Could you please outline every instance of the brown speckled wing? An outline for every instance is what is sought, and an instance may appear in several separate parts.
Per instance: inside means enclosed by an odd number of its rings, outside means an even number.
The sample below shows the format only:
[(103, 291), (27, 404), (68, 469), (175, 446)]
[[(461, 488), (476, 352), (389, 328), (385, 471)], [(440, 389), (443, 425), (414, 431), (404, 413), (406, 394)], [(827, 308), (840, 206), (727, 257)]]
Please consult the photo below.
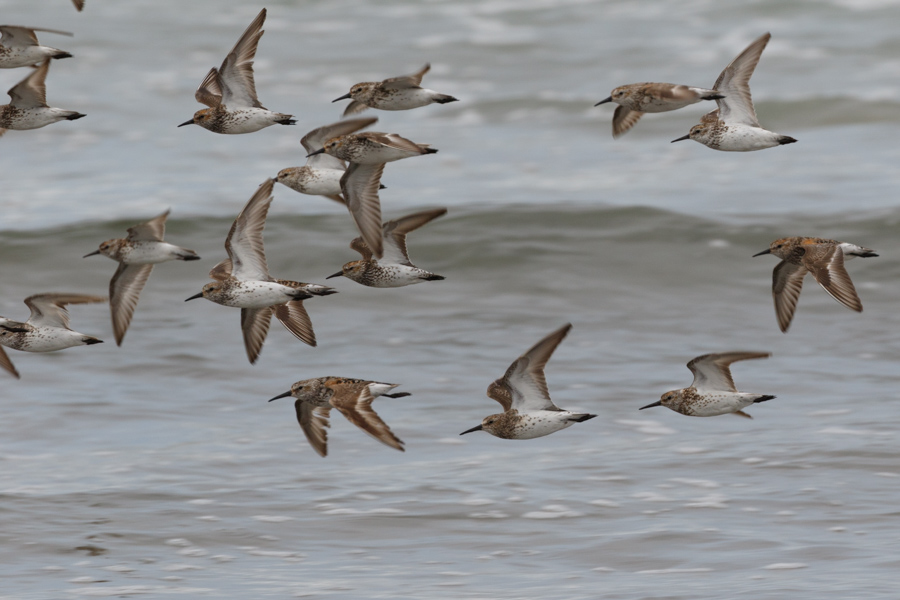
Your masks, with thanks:
[(222, 99), (222, 92), (219, 81), (219, 72), (214, 66), (208, 73), (198, 88), (195, 93), (195, 100), (212, 108), (220, 104)]
[(327, 454), (327, 430), (330, 426), (330, 407), (326, 406), (322, 407), (315, 407), (311, 403), (300, 400), (295, 401), (295, 408), (298, 422), (308, 441), (311, 446), (320, 456), (325, 457)]
[(407, 234), (423, 226), (429, 222), (447, 213), (447, 208), (439, 208), (415, 213), (384, 223), (383, 227), (384, 251), (384, 257), (386, 262), (412, 266), (407, 250), (406, 239)]
[(714, 88), (726, 97), (716, 101), (721, 113), (721, 118), (727, 123), (740, 123), (758, 127), (759, 124), (752, 101), (750, 92), (749, 81), (770, 38), (771, 34), (767, 33), (759, 37), (737, 56), (721, 73), (715, 83)]
[(627, 108), (625, 106), (619, 105), (615, 110), (612, 123), (613, 137), (616, 138), (624, 134), (632, 128), (640, 119), (644, 113), (639, 111), (635, 111)]
[(783, 261), (775, 267), (773, 274), (773, 285), (772, 290), (777, 320), (781, 331), (786, 332), (790, 326), (801, 291), (803, 280), (807, 272), (806, 268), (799, 264)]
[(561, 410), (555, 406), (550, 398), (544, 372), (544, 368), (555, 350), (571, 329), (571, 324), (567, 324), (546, 336), (510, 365), (502, 380), (495, 381), (488, 389), (488, 395), (503, 405), (504, 401), (495, 396), (505, 396), (500, 390), (507, 389), (511, 394), (511, 407), (522, 413), (540, 410)]
[(268, 332), (270, 325), (272, 313), (272, 309), (268, 307), (260, 309), (255, 309), (241, 308), (241, 324), (245, 348), (251, 364), (255, 363), (260, 353)]
[(257, 97), (253, 71), (253, 62), (257, 49), (258, 43), (264, 32), (262, 28), (266, 17), (266, 11), (264, 7), (251, 24), (246, 29), (234, 47), (224, 60), (218, 71), (219, 84), (222, 91), (222, 102), (230, 109), (241, 107), (252, 107), (263, 108)]
[(342, 117), (346, 117), (355, 114), (359, 113), (369, 108), (367, 104), (354, 100), (352, 100), (347, 106), (342, 114)]
[(269, 280), (269, 274), (266, 261), (262, 234), (265, 226), (268, 211), (273, 199), (272, 193), (274, 182), (272, 178), (262, 183), (235, 220), (225, 241), (225, 247), (232, 264), (231, 274), (239, 280)]
[(65, 306), (72, 304), (98, 303), (107, 301), (106, 297), (75, 294), (48, 293), (33, 295), (25, 299), (25, 303), (32, 313), (26, 322), (36, 327), (54, 327), (69, 328), (69, 316)]
[(50, 59), (48, 57), (39, 67), (33, 71), (24, 79), (8, 91), (8, 95), (12, 98), (10, 104), (16, 108), (23, 109), (47, 107), (46, 98), (46, 86), (45, 81), (49, 68)]
[(863, 307), (853, 284), (845, 268), (843, 252), (838, 246), (833, 246), (820, 258), (812, 262), (803, 261), (821, 287), (834, 298), (845, 306), (860, 313)]
[(357, 237), (352, 240), (350, 244), (350, 248), (361, 254), (363, 260), (370, 260), (372, 257), (372, 253), (370, 249), (366, 244), (362, 237)]
[(380, 442), (397, 450), (404, 451), (403, 442), (393, 434), (390, 429), (373, 410), (371, 405), (374, 399), (369, 390), (367, 382), (363, 382), (362, 386), (355, 384), (333, 386), (335, 393), (331, 400), (332, 406), (337, 409), (352, 423)]
[(0, 346), (0, 367), (7, 371), (17, 378), (20, 378), (20, 375), (9, 358), (2, 346)]

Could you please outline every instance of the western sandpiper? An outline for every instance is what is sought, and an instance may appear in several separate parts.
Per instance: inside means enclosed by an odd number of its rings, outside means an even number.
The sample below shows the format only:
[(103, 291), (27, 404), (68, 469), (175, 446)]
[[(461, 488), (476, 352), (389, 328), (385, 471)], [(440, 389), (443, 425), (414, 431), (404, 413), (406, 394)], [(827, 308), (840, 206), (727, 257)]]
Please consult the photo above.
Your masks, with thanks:
[(817, 282), (831, 296), (845, 306), (858, 312), (862, 312), (863, 307), (852, 282), (844, 266), (845, 261), (857, 257), (874, 257), (879, 256), (870, 249), (852, 244), (829, 239), (806, 237), (791, 237), (777, 240), (771, 243), (768, 249), (754, 255), (773, 254), (783, 260), (774, 268), (772, 290), (778, 323), (782, 332), (786, 332), (791, 323), (801, 291), (803, 280), (808, 271), (812, 273)]
[(576, 422), (582, 422), (598, 416), (593, 414), (572, 412), (558, 408), (551, 400), (544, 374), (544, 367), (554, 351), (571, 329), (571, 324), (567, 324), (541, 340), (511, 364), (503, 377), (491, 383), (486, 394), (501, 405), (505, 412), (485, 417), (480, 425), (464, 431), (460, 435), (482, 430), (502, 439), (530, 439), (545, 436), (570, 426)]
[(754, 151), (796, 142), (796, 139), (764, 129), (760, 126), (752, 103), (749, 82), (763, 51), (771, 36), (766, 33), (753, 42), (724, 69), (713, 87), (725, 97), (716, 100), (718, 108), (704, 116), (700, 123), (694, 126), (687, 135), (672, 141), (675, 142), (690, 139), (697, 141), (715, 150), (728, 151)]
[(120, 263), (110, 282), (109, 289), (112, 324), (117, 345), (120, 345), (128, 328), (141, 293), (151, 273), (154, 264), (174, 260), (191, 261), (200, 259), (196, 252), (167, 243), (163, 241), (166, 220), (169, 214), (168, 210), (157, 217), (128, 229), (128, 237), (109, 240), (100, 244), (99, 249), (84, 256), (84, 258), (95, 255), (102, 254)]
[(414, 74), (391, 78), (378, 82), (364, 82), (353, 85), (349, 93), (337, 98), (333, 102), (349, 99), (353, 99), (343, 113), (344, 117), (370, 108), (392, 111), (407, 110), (424, 106), (434, 103), (443, 104), (458, 101), (453, 97), (420, 87), (422, 78), (430, 69), (430, 64), (426, 64), (423, 68)]
[(181, 123), (179, 127), (191, 124), (196, 124), (215, 133), (230, 134), (240, 134), (254, 132), (274, 124), (295, 125), (292, 115), (272, 112), (261, 105), (256, 92), (252, 66), (259, 41), (264, 32), (262, 27), (266, 17), (266, 11), (264, 7), (246, 30), (218, 69), (212, 67), (195, 94), (195, 100), (210, 107), (196, 112), (191, 120)]
[(618, 104), (613, 117), (612, 125), (613, 137), (619, 137), (631, 129), (645, 113), (655, 113), (672, 111), (705, 100), (715, 100), (724, 97), (716, 90), (675, 84), (650, 82), (624, 85), (614, 89), (609, 97), (598, 102), (595, 106), (610, 102)]
[(662, 405), (686, 416), (708, 417), (731, 413), (748, 418), (753, 418), (741, 410), (745, 407), (775, 398), (775, 396), (738, 392), (733, 381), (729, 365), (741, 360), (767, 358), (772, 354), (764, 352), (735, 352), (702, 355), (691, 360), (687, 365), (695, 377), (690, 387), (667, 392), (661, 396), (661, 400), (640, 408), (639, 410)]
[(312, 325), (302, 301), (316, 295), (329, 295), (337, 291), (327, 286), (271, 278), (268, 270), (262, 236), (268, 211), (272, 201), (273, 179), (267, 179), (256, 191), (233, 223), (225, 242), (228, 257), (210, 270), (209, 276), (217, 281), (206, 284), (200, 293), (190, 297), (186, 301), (202, 297), (221, 305), (241, 308), (241, 324), (246, 352), (251, 363), (257, 360), (268, 331), (272, 314), (297, 338), (312, 346), (317, 345)]
[(58, 34), (71, 37), (73, 34), (69, 32), (50, 29), (24, 27), (9, 25), (0, 25), (0, 68), (15, 68), (36, 65), (47, 59), (56, 59), (67, 58), (73, 56), (68, 52), (50, 47), (40, 45), (35, 32), (38, 31)]
[[(28, 352), (51, 352), (75, 346), (102, 343), (100, 339), (74, 331), (69, 328), (69, 316), (65, 307), (70, 304), (79, 304), (105, 302), (106, 297), (75, 294), (47, 293), (29, 296), (24, 302), (32, 312), (26, 322), (20, 322), (0, 317), (0, 346)], [(6, 354), (0, 349), (0, 366), (18, 378), (19, 375)]]
[(49, 68), (50, 59), (46, 59), (41, 65), (20, 82), (8, 91), (11, 100), (10, 104), (0, 106), (0, 136), (8, 129), (17, 130), (26, 130), (39, 128), (61, 120), (75, 120), (87, 116), (78, 112), (49, 107), (46, 101), (46, 88), (45, 81)]
[(420, 155), (437, 153), (437, 149), (430, 148), (428, 144), (418, 144), (396, 134), (388, 134), (377, 132), (362, 132), (338, 137), (328, 140), (322, 148), (307, 155), (312, 156), (324, 153), (349, 162), (349, 166), (341, 179), (341, 188), (349, 210), (364, 240), (376, 258), (381, 258), (383, 253), (381, 210), (378, 192), (385, 163)]
[(409, 396), (407, 392), (395, 393), (387, 393), (400, 385), (365, 380), (330, 376), (300, 381), (293, 384), (291, 390), (268, 400), (270, 402), (280, 398), (296, 397), (295, 408), (298, 421), (312, 448), (322, 457), (327, 456), (327, 433), (326, 428), (330, 427), (329, 417), (331, 408), (335, 408), (341, 412), (346, 419), (377, 440), (397, 450), (404, 451), (403, 442), (393, 434), (390, 429), (373, 410), (371, 405), (376, 397), (383, 396), (394, 398)]
[(354, 133), (377, 122), (377, 118), (366, 118), (341, 121), (312, 130), (302, 138), (301, 143), (308, 153), (313, 155), (308, 158), (305, 166), (282, 169), (274, 179), (299, 193), (325, 196), (342, 204), (347, 205), (341, 194), (341, 186), (340, 181), (346, 170), (346, 163), (342, 160), (325, 153), (312, 154), (323, 148), (325, 142), (333, 138)]
[(362, 255), (362, 259), (346, 263), (340, 272), (331, 275), (327, 279), (343, 276), (366, 286), (384, 288), (401, 287), (425, 281), (444, 280), (444, 277), (421, 269), (412, 264), (409, 258), (406, 243), (406, 235), (435, 219), (447, 213), (447, 208), (439, 208), (412, 214), (383, 223), (382, 234), (384, 253), (382, 259), (377, 260), (372, 257), (372, 252), (361, 236), (351, 242), (350, 247)]

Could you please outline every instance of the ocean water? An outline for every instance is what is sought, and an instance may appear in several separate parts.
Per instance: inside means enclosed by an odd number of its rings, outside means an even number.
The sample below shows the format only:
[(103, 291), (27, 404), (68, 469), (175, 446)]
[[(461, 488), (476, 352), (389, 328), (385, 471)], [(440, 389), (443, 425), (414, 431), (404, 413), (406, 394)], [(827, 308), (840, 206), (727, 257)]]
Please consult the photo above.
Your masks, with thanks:
[[(90, 0), (81, 14), (66, 0), (0, 0), (0, 22), (72, 30), (74, 39), (39, 33), (42, 43), (70, 50), (75, 58), (53, 62), (47, 84), (50, 104), (87, 113), (87, 118), (0, 137), (0, 315), (25, 318), (24, 297), (44, 291), (103, 293), (116, 266), (105, 257), (80, 257), (171, 206), (167, 240), (196, 250), (204, 260), (156, 266), (122, 347), (115, 347), (105, 305), (72, 306), (72, 327), (108, 342), (44, 355), (7, 351), (23, 378), (0, 377), (0, 599), (99, 597), (563, 599), (886, 598), (896, 594), (898, 555), (900, 295), (898, 174), (900, 3), (878, 0), (780, 3), (538, 1), (238, 2), (234, 0)], [(409, 237), (412, 260), (448, 279), (396, 290), (369, 289), (344, 279), (329, 280), (341, 293), (306, 302), (320, 345), (311, 349), (274, 324), (257, 365), (247, 363), (236, 310), (187, 299), (207, 282), (233, 218), (263, 179), (304, 160), (299, 140), (307, 130), (337, 119), (344, 105), (330, 103), (354, 83), (412, 72), (429, 60), (433, 66), (424, 83), (461, 101), (379, 116), (376, 128), (436, 146), (440, 153), (388, 165), (381, 195), (386, 218), (437, 205), (450, 212)], [(611, 107), (592, 107), (616, 85), (650, 79), (708, 86), (736, 54), (765, 30), (774, 34), (750, 83), (762, 125), (800, 140), (794, 145), (748, 154), (718, 153), (690, 141), (672, 145), (710, 106), (645, 117), (625, 138), (610, 138)], [(552, 397), (561, 407), (600, 415), (552, 436), (520, 443), (464, 431), (500, 408), (483, 393), (519, 354), (566, 321), (575, 325), (545, 370)], [(266, 107), (295, 114), (299, 124), (241, 136), (219, 136), (180, 124), (199, 108), (192, 92), (264, 5), (270, 12), (256, 62), (257, 89)], [(320, 283), (356, 255), (347, 245), (356, 233), (344, 210), (333, 203), (277, 186), (264, 240), (274, 276)], [(872, 247), (882, 256), (847, 265), (866, 310), (856, 315), (808, 280), (789, 334), (778, 331), (770, 297), (772, 256), (750, 257), (789, 234), (831, 237)], [(375, 410), (407, 444), (404, 454), (375, 442), (334, 411), (325, 460), (308, 447), (288, 399), (266, 403), (298, 380), (325, 374), (400, 383), (410, 397), (377, 399)], [(637, 412), (665, 391), (690, 384), (686, 362), (702, 353), (740, 349), (770, 351), (772, 358), (733, 365), (737, 388), (778, 396), (748, 410), (755, 418), (690, 419), (661, 408)], [(23, 70), (3, 70), (0, 85), (14, 86)]]

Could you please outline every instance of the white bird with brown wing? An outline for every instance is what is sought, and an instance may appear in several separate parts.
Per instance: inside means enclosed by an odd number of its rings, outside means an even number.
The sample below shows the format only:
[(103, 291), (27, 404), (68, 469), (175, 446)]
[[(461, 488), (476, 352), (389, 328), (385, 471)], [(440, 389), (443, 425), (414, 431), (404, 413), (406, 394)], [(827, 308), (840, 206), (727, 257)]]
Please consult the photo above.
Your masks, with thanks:
[(13, 130), (27, 130), (39, 128), (63, 120), (77, 120), (87, 115), (76, 112), (48, 106), (46, 99), (46, 86), (45, 82), (49, 67), (50, 59), (46, 59), (41, 65), (20, 82), (7, 92), (11, 99), (9, 104), (0, 106), (0, 136), (8, 129)]

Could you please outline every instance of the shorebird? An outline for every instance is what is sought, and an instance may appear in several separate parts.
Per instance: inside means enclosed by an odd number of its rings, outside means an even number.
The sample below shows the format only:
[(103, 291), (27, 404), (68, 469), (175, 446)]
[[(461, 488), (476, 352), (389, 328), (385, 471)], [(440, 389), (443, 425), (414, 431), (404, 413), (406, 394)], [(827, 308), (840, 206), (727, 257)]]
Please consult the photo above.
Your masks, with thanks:
[(340, 182), (342, 191), (349, 210), (364, 240), (376, 258), (382, 258), (383, 254), (381, 209), (378, 192), (385, 163), (420, 155), (437, 153), (437, 149), (430, 148), (428, 144), (418, 144), (396, 134), (388, 134), (377, 132), (364, 132), (357, 134), (345, 135), (328, 140), (321, 149), (310, 153), (308, 157), (324, 153), (350, 163)]
[(8, 91), (11, 100), (10, 104), (0, 106), (0, 136), (8, 129), (17, 130), (26, 130), (40, 128), (61, 120), (75, 120), (87, 116), (78, 112), (49, 107), (46, 101), (46, 88), (45, 81), (49, 68), (50, 59), (46, 59), (41, 65), (20, 82)]
[(200, 259), (195, 251), (183, 248), (164, 242), (165, 224), (170, 211), (168, 210), (157, 217), (128, 229), (128, 237), (108, 240), (100, 244), (99, 249), (84, 256), (84, 258), (100, 254), (117, 261), (119, 265), (110, 282), (109, 289), (111, 316), (116, 343), (120, 346), (130, 323), (141, 293), (155, 264), (173, 260), (191, 261)]
[(240, 134), (254, 132), (274, 124), (295, 125), (292, 115), (273, 112), (262, 106), (257, 96), (252, 66), (259, 41), (264, 32), (262, 28), (267, 10), (263, 8), (226, 57), (219, 69), (212, 67), (195, 94), (195, 100), (210, 107), (196, 112), (192, 118), (178, 126), (196, 124), (215, 133), (230, 134)]
[(53, 29), (33, 28), (9, 25), (0, 25), (0, 68), (16, 68), (37, 65), (47, 59), (58, 59), (67, 58), (73, 56), (68, 52), (50, 47), (40, 45), (35, 32), (38, 31), (58, 34), (73, 37), (72, 33)]
[(753, 256), (772, 254), (783, 260), (774, 268), (772, 291), (778, 323), (782, 332), (787, 332), (793, 318), (796, 306), (801, 292), (803, 280), (807, 272), (812, 273), (817, 282), (828, 294), (845, 306), (858, 312), (862, 312), (863, 307), (852, 282), (844, 266), (845, 261), (857, 257), (875, 257), (879, 256), (870, 249), (852, 244), (829, 239), (806, 237), (790, 237), (777, 240), (771, 243), (769, 248)]
[(228, 257), (210, 270), (209, 276), (217, 281), (207, 283), (200, 293), (185, 299), (189, 301), (201, 297), (221, 305), (241, 308), (241, 323), (245, 348), (251, 364), (257, 360), (268, 331), (272, 314), (296, 337), (311, 346), (317, 345), (312, 325), (302, 301), (316, 295), (321, 296), (336, 293), (334, 289), (326, 286), (271, 278), (268, 270), (262, 236), (268, 211), (272, 201), (273, 179), (267, 179), (254, 194), (233, 223), (225, 242)]
[(571, 329), (571, 324), (567, 324), (541, 340), (511, 364), (504, 376), (489, 385), (486, 395), (501, 404), (504, 412), (485, 417), (480, 425), (464, 431), (460, 435), (482, 430), (502, 439), (530, 439), (545, 436), (570, 426), (576, 422), (582, 422), (598, 416), (593, 414), (572, 412), (558, 408), (550, 398), (544, 374), (544, 367), (554, 351)]
[(301, 143), (310, 156), (305, 166), (282, 169), (275, 178), (276, 181), (300, 193), (312, 195), (322, 195), (342, 204), (346, 205), (345, 199), (341, 195), (341, 181), (347, 166), (344, 161), (325, 153), (315, 153), (323, 148), (325, 142), (333, 138), (354, 133), (377, 122), (377, 118), (366, 118), (341, 121), (312, 130), (302, 138)]
[(348, 93), (332, 101), (335, 102), (347, 99), (353, 99), (343, 113), (343, 117), (360, 112), (368, 108), (392, 111), (407, 110), (424, 106), (434, 103), (443, 104), (458, 101), (453, 97), (420, 87), (422, 78), (431, 69), (430, 64), (426, 64), (418, 72), (403, 76), (391, 78), (378, 82), (366, 82), (358, 83), (352, 86)]
[(713, 87), (725, 97), (716, 100), (718, 108), (704, 116), (699, 124), (695, 125), (687, 135), (671, 141), (675, 142), (690, 139), (701, 143), (712, 149), (724, 151), (754, 151), (796, 142), (796, 139), (764, 129), (760, 125), (753, 106), (749, 85), (749, 81), (771, 36), (766, 33), (753, 42), (724, 69)]
[(695, 376), (690, 387), (667, 392), (661, 396), (661, 400), (640, 408), (640, 410), (661, 405), (687, 416), (708, 417), (731, 413), (748, 418), (753, 418), (741, 410), (745, 407), (775, 398), (775, 396), (738, 392), (733, 381), (729, 365), (741, 360), (767, 358), (772, 354), (765, 352), (742, 352), (738, 351), (698, 356), (686, 365)]
[(645, 113), (656, 113), (672, 111), (705, 100), (716, 100), (724, 97), (715, 89), (708, 89), (677, 84), (648, 82), (623, 85), (613, 89), (609, 97), (595, 104), (597, 106), (610, 102), (618, 104), (613, 116), (612, 126), (613, 138), (619, 137), (631, 129)]
[[(32, 313), (24, 323), (0, 317), (0, 346), (28, 352), (51, 352), (75, 346), (102, 343), (100, 339), (74, 331), (69, 328), (69, 316), (65, 307), (70, 304), (79, 304), (105, 302), (106, 297), (75, 294), (47, 293), (29, 296), (24, 301)], [(19, 374), (4, 351), (0, 347), (0, 366), (19, 379)]]
[(382, 396), (393, 398), (409, 396), (407, 392), (395, 393), (387, 393), (400, 385), (357, 379), (328, 376), (300, 381), (292, 385), (291, 390), (272, 398), (268, 402), (287, 397), (296, 397), (295, 408), (298, 422), (313, 449), (322, 457), (327, 456), (327, 433), (326, 428), (330, 427), (329, 417), (331, 408), (335, 408), (341, 412), (346, 419), (377, 440), (397, 450), (404, 451), (403, 442), (393, 434), (390, 429), (373, 410), (371, 405), (375, 398)]
[(401, 287), (425, 281), (444, 280), (444, 277), (421, 269), (412, 264), (409, 258), (406, 243), (406, 235), (435, 219), (447, 213), (447, 208), (438, 208), (412, 214), (383, 223), (382, 232), (384, 256), (379, 260), (373, 258), (372, 252), (361, 236), (351, 242), (350, 247), (362, 255), (362, 259), (346, 263), (341, 270), (325, 279), (342, 276), (367, 286), (380, 288)]

